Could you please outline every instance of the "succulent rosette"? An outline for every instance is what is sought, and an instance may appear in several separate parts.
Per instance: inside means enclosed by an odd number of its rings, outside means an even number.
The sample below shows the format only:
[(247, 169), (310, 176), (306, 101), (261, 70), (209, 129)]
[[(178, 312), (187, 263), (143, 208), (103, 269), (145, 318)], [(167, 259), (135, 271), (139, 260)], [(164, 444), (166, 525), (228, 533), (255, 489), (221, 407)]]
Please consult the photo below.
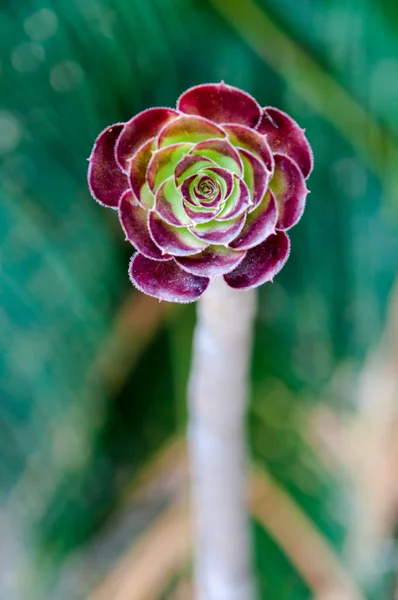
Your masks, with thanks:
[(176, 108), (151, 108), (140, 113), (127, 122), (113, 125), (102, 132), (97, 139), (90, 157), (89, 184), (92, 195), (101, 204), (118, 210), (120, 221), (127, 239), (137, 250), (130, 263), (130, 279), (139, 290), (158, 299), (183, 303), (195, 301), (205, 292), (211, 278), (222, 275), (230, 287), (243, 290), (253, 288), (273, 279), (288, 259), (291, 244), (285, 231), (297, 224), (304, 211), (307, 193), (306, 180), (312, 169), (312, 151), (303, 131), (291, 117), (276, 108), (261, 108), (254, 98), (237, 88), (222, 83), (200, 85), (187, 90), (179, 99)]

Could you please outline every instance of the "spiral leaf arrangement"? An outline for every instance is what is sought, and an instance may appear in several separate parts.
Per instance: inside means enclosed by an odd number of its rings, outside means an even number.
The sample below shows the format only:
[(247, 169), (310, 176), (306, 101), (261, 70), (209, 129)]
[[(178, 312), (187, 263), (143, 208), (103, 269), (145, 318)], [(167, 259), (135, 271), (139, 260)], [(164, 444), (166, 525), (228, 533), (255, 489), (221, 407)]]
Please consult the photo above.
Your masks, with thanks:
[(151, 108), (140, 113), (126, 123), (119, 123), (107, 128), (98, 136), (89, 160), (89, 184), (92, 195), (101, 204), (118, 210), (120, 221), (127, 238), (137, 250), (130, 263), (130, 279), (139, 290), (158, 299), (183, 303), (195, 301), (205, 292), (211, 278), (221, 275), (230, 287), (243, 290), (253, 288), (273, 279), (287, 261), (290, 250), (290, 242), (286, 232), (299, 221), (304, 211), (307, 193), (306, 181), (312, 169), (312, 151), (303, 131), (291, 117), (276, 108), (261, 108), (254, 98), (237, 88), (222, 84), (204, 84), (189, 89), (178, 99), (177, 108)]

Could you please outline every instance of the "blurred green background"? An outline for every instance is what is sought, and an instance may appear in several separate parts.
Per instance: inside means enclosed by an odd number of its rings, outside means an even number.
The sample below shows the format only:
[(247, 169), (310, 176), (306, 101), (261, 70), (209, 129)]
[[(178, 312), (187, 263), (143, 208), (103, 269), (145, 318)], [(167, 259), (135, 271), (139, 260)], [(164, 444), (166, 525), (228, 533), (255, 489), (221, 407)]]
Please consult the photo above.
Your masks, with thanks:
[[(111, 123), (125, 121), (148, 106), (173, 106), (183, 90), (198, 83), (224, 81), (249, 91), (263, 105), (275, 105), (289, 112), (306, 130), (316, 158), (305, 217), (292, 232), (292, 255), (276, 282), (260, 288), (260, 307), (256, 324), (249, 420), (253, 462), (258, 471), (286, 501), (279, 535), (272, 526), (279, 521), (266, 495), (253, 520), (256, 564), (260, 600), (393, 600), (398, 562), (396, 535), (398, 451), (398, 293), (394, 293), (398, 256), (398, 4), (390, 0), (32, 0), (2, 0), (0, 16), (0, 600), (84, 600), (98, 588), (101, 600), (116, 598), (101, 583), (161, 520), (185, 488), (184, 478), (174, 476), (181, 457), (170, 456), (161, 468), (161, 485), (150, 467), (183, 437), (186, 417), (185, 394), (195, 306), (164, 306), (132, 290), (126, 273), (132, 249), (124, 240), (115, 212), (103, 210), (90, 197), (86, 184), (87, 160), (97, 133)], [(189, 599), (189, 555), (166, 571), (159, 587), (141, 594), (132, 587), (126, 599)], [(161, 545), (155, 547), (154, 572), (162, 562)]]

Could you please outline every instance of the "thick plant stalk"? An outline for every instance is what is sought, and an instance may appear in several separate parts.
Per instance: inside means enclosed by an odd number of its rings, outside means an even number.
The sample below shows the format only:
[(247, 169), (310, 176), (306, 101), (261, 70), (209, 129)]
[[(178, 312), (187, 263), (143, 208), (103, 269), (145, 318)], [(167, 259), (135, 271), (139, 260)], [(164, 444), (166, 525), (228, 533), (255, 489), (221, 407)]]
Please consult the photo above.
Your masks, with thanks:
[(190, 383), (189, 420), (189, 440), (192, 480), (192, 493), (195, 555), (194, 564), (196, 591), (196, 600), (252, 600), (254, 596), (254, 587), (251, 569), (250, 534), (247, 507), (247, 456), (245, 432), (245, 415), (248, 399), (249, 366), (252, 342), (252, 328), (256, 305), (256, 291), (252, 290), (244, 292), (233, 290), (220, 277), (213, 280), (198, 304), (198, 314), (194, 340), (193, 359)]

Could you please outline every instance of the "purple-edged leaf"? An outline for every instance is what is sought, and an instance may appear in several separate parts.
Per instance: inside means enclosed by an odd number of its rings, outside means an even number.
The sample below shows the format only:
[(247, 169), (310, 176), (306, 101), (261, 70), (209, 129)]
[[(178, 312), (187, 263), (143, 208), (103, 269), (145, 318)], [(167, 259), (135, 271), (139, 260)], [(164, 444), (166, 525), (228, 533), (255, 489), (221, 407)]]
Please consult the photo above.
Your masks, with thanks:
[(227, 133), (231, 143), (235, 146), (243, 148), (249, 151), (262, 160), (267, 170), (272, 172), (274, 164), (271, 148), (270, 147), (265, 136), (250, 128), (240, 125), (227, 124), (222, 127)]
[(290, 250), (290, 242), (288, 237), (283, 231), (279, 231), (275, 234), (270, 236), (263, 242), (259, 245), (248, 250), (245, 257), (235, 270), (224, 276), (226, 283), (231, 287), (237, 289), (249, 289), (257, 287), (268, 281), (272, 281), (274, 277), (282, 268), (288, 259)]
[(174, 174), (176, 167), (183, 157), (189, 152), (191, 145), (189, 144), (175, 144), (156, 150), (153, 154), (147, 170), (147, 179), (150, 189), (155, 193), (163, 181)]
[(207, 209), (203, 207), (198, 207), (194, 205), (184, 202), (184, 209), (187, 215), (190, 219), (191, 225), (195, 224), (206, 223), (212, 220), (216, 215), (219, 208)]
[(250, 194), (245, 182), (237, 177), (234, 178), (234, 183), (232, 192), (228, 198), (221, 212), (217, 216), (217, 220), (224, 221), (233, 218), (248, 210), (250, 199)]
[(264, 196), (270, 179), (270, 172), (266, 170), (264, 163), (251, 153), (243, 148), (240, 152), (244, 167), (244, 173), (243, 178), (250, 191), (251, 199), (254, 208), (257, 206)]
[(213, 243), (218, 244), (228, 244), (240, 233), (245, 223), (246, 215), (244, 214), (228, 221), (213, 221), (203, 224), (199, 224), (189, 229), (197, 236), (197, 237), (211, 244)]
[(246, 222), (239, 236), (230, 243), (230, 247), (237, 249), (249, 249), (258, 245), (270, 236), (275, 233), (275, 229), (278, 216), (276, 201), (272, 192), (268, 190), (261, 203), (252, 212), (247, 214)]
[(134, 156), (129, 165), (129, 180), (130, 186), (141, 205), (146, 208), (152, 208), (154, 203), (154, 197), (147, 183), (147, 172), (148, 166), (155, 148), (155, 142), (153, 138), (144, 143)]
[(138, 114), (125, 124), (116, 146), (116, 158), (121, 168), (127, 172), (128, 170), (128, 162), (133, 156), (142, 144), (143, 144), (149, 139), (156, 136), (164, 125), (178, 116), (178, 112), (169, 108), (151, 108)]
[(226, 135), (224, 131), (214, 123), (208, 120), (198, 116), (182, 115), (165, 126), (158, 135), (157, 140), (157, 144), (159, 148), (180, 143), (197, 143), (210, 138), (224, 138)]
[(282, 154), (275, 154), (275, 167), (274, 174), (270, 183), (270, 187), (274, 194), (277, 202), (279, 215), (276, 228), (286, 230), (294, 226), (300, 219), (304, 210), (308, 192), (303, 174), (293, 160), (287, 156)]
[(127, 190), (123, 195), (120, 202), (119, 213), (120, 222), (128, 240), (135, 246), (135, 248), (145, 256), (152, 259), (161, 261), (171, 258), (164, 254), (151, 238), (149, 234), (147, 222), (148, 214), (146, 210), (137, 202), (131, 190)]
[(213, 198), (209, 199), (198, 198), (198, 200), (200, 208), (205, 209), (216, 209), (216, 213), (218, 211), (220, 204), (222, 200), (223, 194), (221, 187), (218, 183), (217, 185), (217, 189), (216, 193)]
[(148, 221), (148, 226), (150, 234), (155, 243), (167, 253), (178, 256), (185, 256), (198, 253), (208, 245), (196, 237), (187, 229), (174, 227), (166, 222), (158, 216), (155, 212), (150, 211)]
[(261, 109), (253, 97), (239, 89), (225, 84), (226, 83), (222, 82), (219, 84), (209, 84), (199, 85), (189, 89), (180, 96), (177, 106), (178, 109), (185, 113), (203, 116), (217, 123), (238, 123), (253, 127), (257, 125), (261, 116)]
[(94, 145), (89, 161), (88, 181), (91, 194), (101, 205), (117, 209), (121, 196), (128, 187), (128, 183), (126, 175), (121, 171), (114, 157), (114, 149), (118, 138), (123, 128), (123, 124), (116, 124), (103, 131), (98, 137)]
[(208, 166), (215, 165), (215, 163), (209, 159), (200, 156), (188, 155), (180, 161), (175, 170), (175, 178), (177, 186), (181, 185), (184, 180), (195, 175), (199, 172), (204, 168)]
[(181, 193), (184, 200), (191, 205), (200, 207), (200, 201), (196, 198), (195, 191), (195, 183), (198, 177), (197, 175), (192, 175), (184, 180), (180, 188)]
[(196, 255), (188, 257), (181, 257), (174, 259), (182, 268), (195, 275), (200, 275), (210, 277), (218, 276), (228, 273), (237, 267), (246, 255), (246, 251), (240, 250), (235, 251), (220, 245), (215, 246), (210, 246), (202, 252)]
[(218, 166), (235, 173), (241, 176), (243, 172), (243, 165), (239, 153), (228, 140), (218, 139), (208, 139), (197, 144), (191, 149), (191, 154), (202, 156), (213, 160)]
[(313, 164), (313, 154), (304, 132), (292, 118), (282, 111), (271, 107), (263, 108), (262, 118), (258, 128), (259, 133), (266, 134), (268, 142), (272, 151), (286, 154), (294, 160), (300, 168), (305, 178), (307, 178), (312, 170)]
[(156, 194), (155, 203), (155, 211), (169, 224), (178, 227), (186, 226), (191, 224), (191, 220), (184, 209), (181, 193), (175, 186), (174, 178), (170, 176), (160, 187)]
[(157, 299), (171, 302), (184, 303), (194, 302), (203, 294), (207, 287), (209, 282), (209, 278), (196, 276), (181, 269), (174, 260), (169, 260), (161, 263), (149, 259), (138, 253), (131, 260), (129, 272), (131, 281), (136, 288), (142, 292)]

